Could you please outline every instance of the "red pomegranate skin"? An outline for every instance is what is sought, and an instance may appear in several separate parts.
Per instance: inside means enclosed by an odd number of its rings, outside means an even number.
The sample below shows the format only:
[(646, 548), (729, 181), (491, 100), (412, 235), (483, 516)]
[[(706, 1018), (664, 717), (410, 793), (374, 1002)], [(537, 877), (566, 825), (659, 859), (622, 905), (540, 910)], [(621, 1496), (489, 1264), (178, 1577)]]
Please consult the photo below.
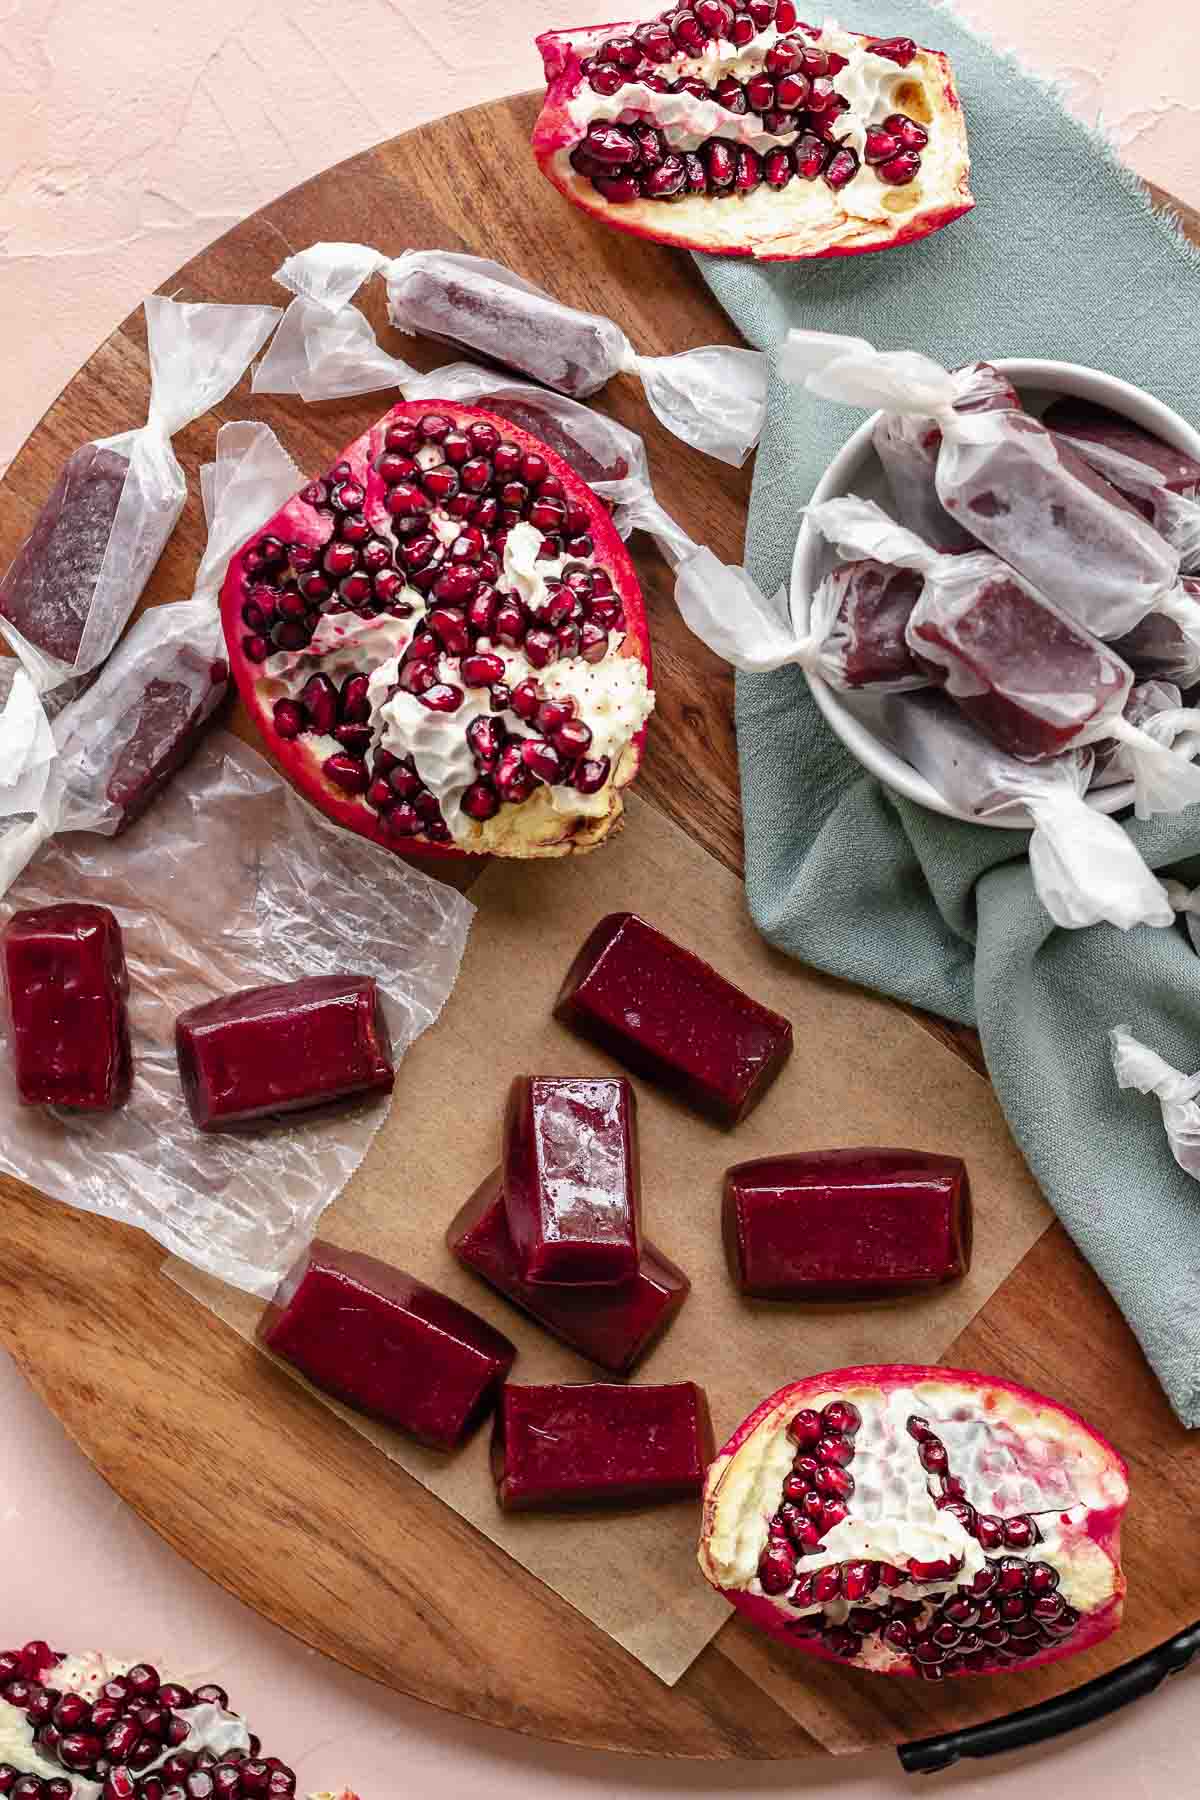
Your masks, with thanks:
[(492, 1450), (498, 1501), (504, 1511), (530, 1510), (579, 1505), (649, 1504), (699, 1496), (713, 1448), (712, 1427), (704, 1390), (692, 1382), (656, 1386), (629, 1386), (609, 1383), (506, 1386), (496, 1413)]
[(129, 983), (120, 924), (107, 908), (81, 903), (67, 903), (14, 913), (2, 936), (15, 1074), (20, 1101), (28, 1105), (48, 1105), (91, 1112), (115, 1111), (128, 1099), (132, 1083), (132, 1059), (127, 1007)]
[(189, 1110), (201, 1130), (212, 1131), (303, 1110), (359, 1094), (390, 1092), (395, 1082), (390, 1037), (375, 980), (358, 976), (327, 976), (242, 991), (193, 1008), (177, 1019), (176, 1044), (180, 1075)]
[(460, 1262), (536, 1320), (545, 1329), (608, 1373), (627, 1375), (675, 1317), (691, 1290), (685, 1273), (646, 1239), (642, 1240), (640, 1261), (634, 1278), (618, 1286), (576, 1288), (535, 1285), (522, 1278), (517, 1254), (508, 1230), (501, 1173), (498, 1168), (489, 1175), (456, 1216), (447, 1231), (447, 1246)]
[(972, 1231), (971, 1193), (966, 1168), (960, 1158), (913, 1150), (867, 1147), (764, 1157), (731, 1167), (725, 1177), (723, 1226), (731, 1273), (742, 1294), (762, 1299), (847, 1301), (894, 1297), (921, 1292), (961, 1278), (969, 1269)]
[(715, 969), (631, 912), (606, 915), (596, 926), (569, 970), (554, 1009), (555, 1017), (639, 1074), (673, 1091), (700, 1112), (726, 1125), (735, 1125), (757, 1105), (792, 1051), (792, 1024), (729, 983)]
[(530, 1284), (586, 1286), (628, 1282), (636, 1276), (639, 1262), (640, 1174), (635, 1093), (624, 1078), (517, 1076), (511, 1084), (505, 1116), (502, 1177), (509, 1232), (524, 1280)]
[[(1087, 631), (1059, 614), (1025, 583), (1000, 573), (980, 581), (969, 605), (958, 611), (950, 629), (936, 618), (914, 618), (909, 633), (915, 643), (933, 645), (948, 654), (972, 691), (956, 697), (959, 706), (998, 747), (1016, 756), (1039, 758), (1056, 755), (1071, 747), (1085, 727), (1128, 687), (1128, 672), (1117, 658)], [(1057, 724), (1021, 701), (1039, 674), (1047, 696), (1078, 696), (1074, 713)], [(944, 678), (944, 662), (931, 665)]]
[(454, 1451), (470, 1436), (488, 1412), (516, 1357), (515, 1346), (485, 1321), (454, 1300), (379, 1259), (316, 1239), (282, 1286), (259, 1326), (258, 1340), (317, 1387), (360, 1412), (383, 1421), (436, 1450)]

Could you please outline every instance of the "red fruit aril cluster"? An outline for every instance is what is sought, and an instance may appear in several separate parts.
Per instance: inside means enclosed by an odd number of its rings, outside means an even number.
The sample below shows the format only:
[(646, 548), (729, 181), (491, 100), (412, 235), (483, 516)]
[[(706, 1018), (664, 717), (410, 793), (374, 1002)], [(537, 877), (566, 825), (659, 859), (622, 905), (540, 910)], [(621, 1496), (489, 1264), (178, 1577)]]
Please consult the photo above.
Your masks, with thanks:
[(192, 1690), (164, 1681), (150, 1664), (140, 1664), (106, 1682), (92, 1701), (53, 1686), (53, 1671), (63, 1657), (38, 1640), (18, 1651), (0, 1652), (0, 1696), (27, 1715), (39, 1754), (70, 1772), (61, 1778), (42, 1779), (0, 1762), (0, 1796), (5, 1800), (70, 1800), (74, 1790), (70, 1774), (101, 1783), (101, 1800), (290, 1800), (296, 1789), (296, 1774), (278, 1758), (262, 1758), (260, 1741), (251, 1734), (249, 1750), (217, 1753), (182, 1749), (191, 1729), (181, 1712), (206, 1703), (229, 1710), (229, 1694), (213, 1683)]
[[(676, 149), (653, 124), (594, 120), (569, 160), (612, 205), (644, 200), (674, 201), (694, 195), (744, 196), (762, 185), (780, 190), (793, 180), (823, 180), (834, 190), (844, 187), (860, 170), (859, 152), (836, 135), (838, 121), (851, 107), (832, 80), (846, 65), (846, 58), (819, 46), (820, 30), (800, 21), (792, 0), (701, 0), (696, 5), (671, 9), (627, 35), (609, 37), (581, 65), (591, 90), (607, 98), (632, 82), (659, 93), (686, 93), (740, 116), (757, 115), (765, 132), (793, 140), (761, 152), (716, 136), (687, 151)], [(915, 180), (928, 135), (914, 119), (894, 113), (880, 126), (869, 126), (867, 162), (886, 185), (903, 186)], [(670, 75), (670, 64), (699, 54), (716, 41), (744, 51), (759, 33), (773, 26), (779, 35), (763, 54), (761, 68), (744, 80), (728, 74), (710, 86), (696, 74)], [(917, 53), (912, 39), (872, 39), (865, 48), (906, 68)]]

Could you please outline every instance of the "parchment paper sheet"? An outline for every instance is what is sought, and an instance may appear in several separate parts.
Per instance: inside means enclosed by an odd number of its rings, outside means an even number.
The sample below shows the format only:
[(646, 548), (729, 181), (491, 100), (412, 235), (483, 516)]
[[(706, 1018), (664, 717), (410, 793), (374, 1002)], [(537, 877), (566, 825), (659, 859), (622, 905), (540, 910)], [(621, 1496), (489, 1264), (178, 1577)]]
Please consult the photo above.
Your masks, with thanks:
[[(456, 1264), (444, 1244), (445, 1226), (498, 1159), (502, 1108), (511, 1075), (606, 1072), (614, 1065), (552, 1020), (551, 1007), (566, 968), (591, 927), (609, 910), (634, 909), (794, 1022), (795, 1054), (757, 1111), (734, 1132), (724, 1132), (638, 1081), (646, 1233), (690, 1275), (694, 1290), (667, 1334), (634, 1373), (639, 1382), (698, 1380), (708, 1391), (718, 1445), (755, 1403), (789, 1379), (840, 1365), (881, 1360), (936, 1361), (1052, 1221), (985, 1082), (889, 1003), (817, 975), (768, 949), (749, 922), (739, 881), (648, 803), (633, 799), (625, 832), (594, 855), (564, 864), (494, 864), (470, 892), (479, 910), (457, 986), (438, 1024), (415, 1044), (401, 1066), (394, 1107), (358, 1172), (321, 1222), (321, 1235), (390, 1260), (468, 1304), (519, 1344), (515, 1381), (607, 1379)], [(855, 1143), (914, 1147), (960, 1154), (967, 1161), (977, 1206), (974, 1265), (968, 1280), (934, 1298), (844, 1309), (747, 1302), (736, 1295), (726, 1269), (720, 1234), (721, 1179), (728, 1164), (766, 1153)], [(729, 1615), (728, 1605), (707, 1587), (694, 1562), (697, 1509), (691, 1503), (611, 1516), (600, 1533), (586, 1514), (505, 1516), (495, 1504), (486, 1428), (464, 1452), (446, 1459), (325, 1400), (362, 1434), (665, 1680), (675, 1683)], [(167, 1272), (247, 1338), (253, 1335), (259, 1304), (173, 1260)], [(396, 1483), (396, 1509), (405, 1508), (404, 1484)]]

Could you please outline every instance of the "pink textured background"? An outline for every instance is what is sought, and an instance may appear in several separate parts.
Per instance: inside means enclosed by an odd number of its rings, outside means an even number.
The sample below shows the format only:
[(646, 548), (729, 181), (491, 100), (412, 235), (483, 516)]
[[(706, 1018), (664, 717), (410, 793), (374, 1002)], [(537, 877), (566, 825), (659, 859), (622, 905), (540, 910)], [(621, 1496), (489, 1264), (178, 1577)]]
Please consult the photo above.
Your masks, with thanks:
[[(5, 380), (0, 470), (66, 380), (140, 297), (243, 215), (322, 168), (421, 120), (536, 83), (535, 32), (591, 16), (576, 0), (135, 0), (0, 0), (0, 306)], [(533, 1744), (392, 1697), (299, 1649), (178, 1560), (110, 1494), (0, 1357), (0, 1640), (43, 1636), (74, 1647), (97, 1645), (163, 1658), (180, 1674), (219, 1674), (275, 1751), (298, 1763), (306, 1788), (351, 1781), (367, 1800), (389, 1800), (401, 1792), (442, 1800), (486, 1792), (497, 1800), (561, 1800), (594, 1792), (646, 1795), (834, 1792), (848, 1800), (880, 1800), (909, 1786), (890, 1753), (830, 1764), (704, 1766), (621, 1759)], [(1200, 114), (1195, 85), (1195, 0), (960, 0), (960, 12), (1043, 73), (1060, 78), (1080, 115), (1106, 125), (1130, 165), (1183, 199), (1200, 205)], [(1200, 1683), (1187, 1676), (1135, 1711), (1043, 1752), (958, 1769), (939, 1778), (940, 1793), (1011, 1800), (1038, 1789), (1097, 1800), (1150, 1800), (1194, 1791)], [(864, 4), (840, 8), (850, 25), (866, 21)], [(886, 28), (882, 4), (869, 22)]]

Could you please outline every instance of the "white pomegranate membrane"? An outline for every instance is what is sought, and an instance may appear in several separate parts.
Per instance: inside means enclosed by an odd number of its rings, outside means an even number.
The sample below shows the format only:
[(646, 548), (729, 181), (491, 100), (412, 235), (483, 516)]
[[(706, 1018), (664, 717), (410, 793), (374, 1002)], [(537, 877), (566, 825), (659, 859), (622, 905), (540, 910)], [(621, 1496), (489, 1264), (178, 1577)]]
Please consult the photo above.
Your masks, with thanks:
[(573, 200), (628, 230), (725, 253), (787, 258), (880, 248), (937, 229), (971, 208), (965, 130), (946, 59), (906, 39), (848, 32), (831, 19), (818, 26), (801, 20), (795, 0), (696, 0), (647, 22), (544, 35), (540, 40), (550, 88), (533, 143), (544, 170)]
[(708, 1579), (755, 1622), (807, 1652), (887, 1674), (916, 1675), (930, 1681), (1051, 1661), (1087, 1647), (1117, 1627), (1124, 1587), (1119, 1566), (1119, 1521), (1127, 1496), (1124, 1464), (1108, 1444), (1071, 1413), (1038, 1395), (968, 1372), (897, 1366), (839, 1371), (782, 1389), (745, 1422), (708, 1472), (700, 1563)]
[(191, 1688), (163, 1679), (152, 1665), (114, 1660), (95, 1652), (65, 1655), (36, 1640), (17, 1650), (0, 1652), (0, 1795), (7, 1800), (261, 1800), (290, 1800), (296, 1791), (296, 1774), (277, 1757), (262, 1757), (260, 1742), (230, 1708), (228, 1693), (214, 1682)]
[(553, 856), (597, 842), (621, 814), (620, 791), (636, 771), (642, 734), (653, 705), (640, 590), (603, 505), (562, 460), (527, 434), (473, 408), (396, 407), (246, 546), (232, 565), (222, 601), (226, 630), (240, 686), (281, 762), (332, 816), (394, 847), (430, 847)]

